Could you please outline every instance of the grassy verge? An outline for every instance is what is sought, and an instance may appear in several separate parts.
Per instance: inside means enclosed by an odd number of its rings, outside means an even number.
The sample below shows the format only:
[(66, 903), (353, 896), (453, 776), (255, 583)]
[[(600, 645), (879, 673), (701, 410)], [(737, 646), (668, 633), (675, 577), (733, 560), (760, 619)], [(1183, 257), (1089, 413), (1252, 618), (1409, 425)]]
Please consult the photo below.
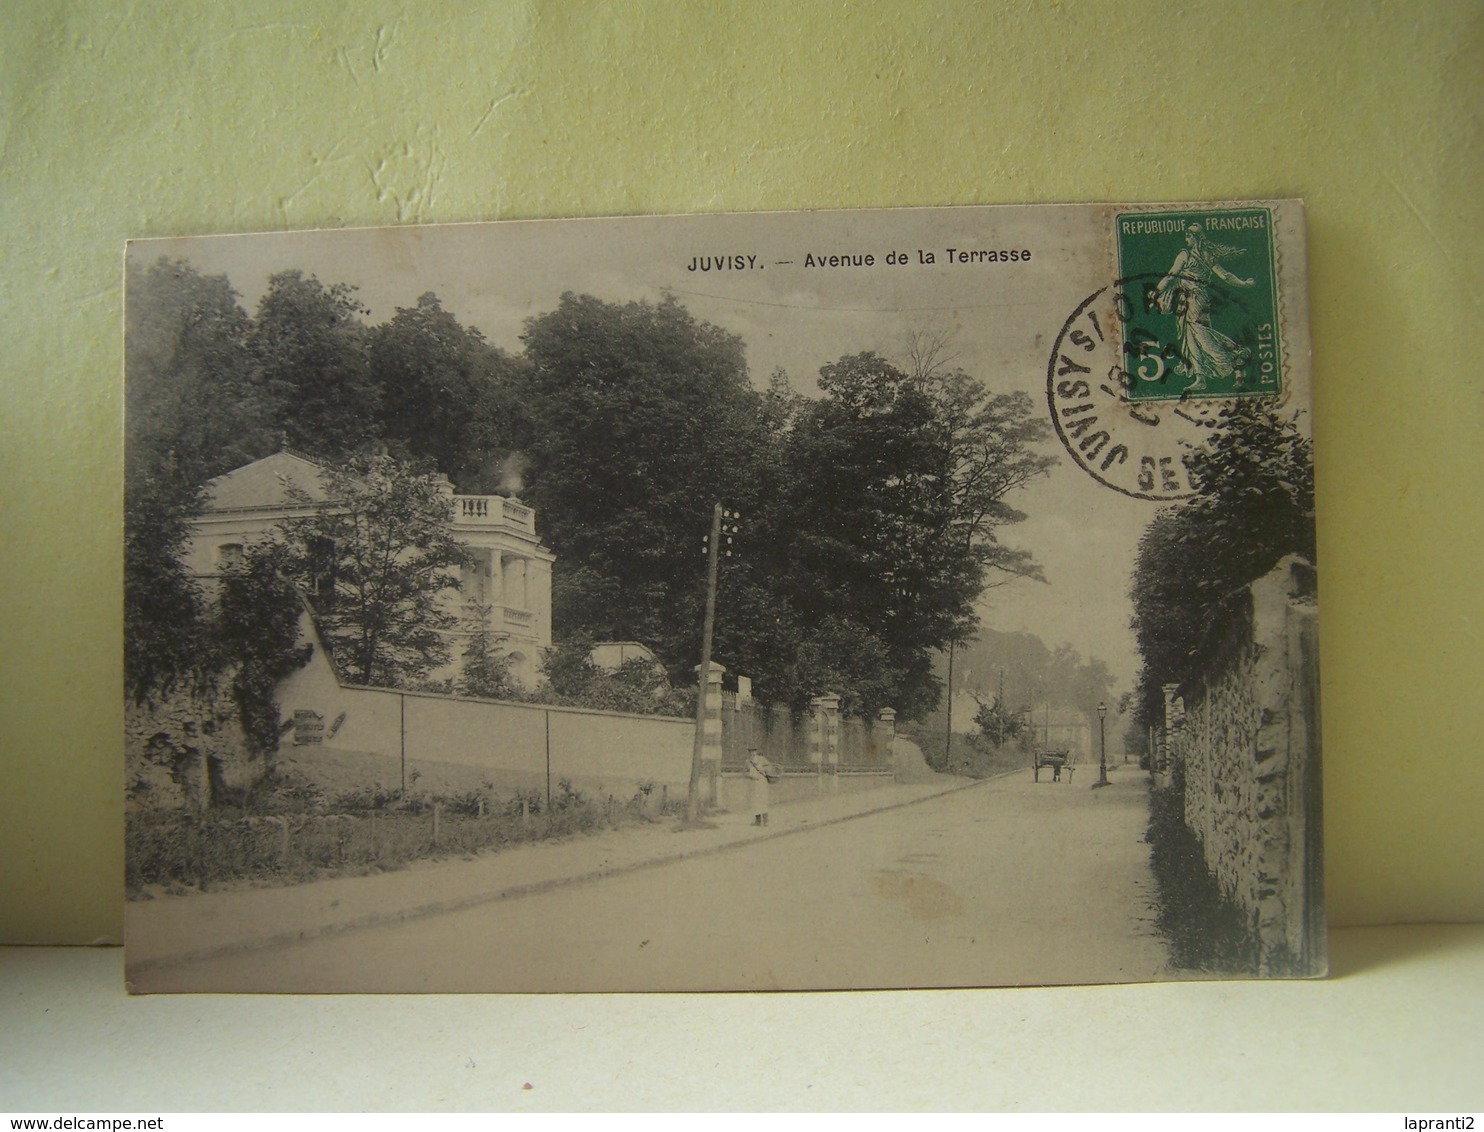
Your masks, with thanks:
[(985, 778), (1013, 770), (1030, 768), (1030, 755), (1013, 740), (1000, 747), (975, 742), (965, 735), (954, 732), (951, 744), (945, 748), (945, 735), (941, 732), (932, 733), (921, 727), (908, 724), (903, 726), (901, 733), (919, 745), (929, 766), (938, 772), (974, 778)]
[(564, 781), (546, 808), (544, 795), (531, 792), (502, 798), (486, 790), (450, 797), (410, 796), (363, 791), (327, 798), (292, 789), (261, 793), (247, 806), (219, 807), (202, 814), (169, 811), (135, 812), (126, 820), (126, 888), (135, 899), (157, 885), (172, 893), (192, 886), (204, 890), (233, 883), (292, 884), (325, 876), (373, 873), (404, 867), (412, 861), (471, 855), (525, 842), (564, 837), (660, 818), (646, 790), (625, 801), (589, 798)]
[(1200, 842), (1184, 821), (1183, 793), (1177, 786), (1153, 790), (1150, 795), (1150, 817), (1146, 839), (1151, 846), (1151, 861), (1158, 903), (1156, 925), (1168, 943), (1173, 964), (1183, 969), (1218, 974), (1236, 975), (1257, 973), (1257, 947), (1240, 906), (1224, 894), (1205, 862)]

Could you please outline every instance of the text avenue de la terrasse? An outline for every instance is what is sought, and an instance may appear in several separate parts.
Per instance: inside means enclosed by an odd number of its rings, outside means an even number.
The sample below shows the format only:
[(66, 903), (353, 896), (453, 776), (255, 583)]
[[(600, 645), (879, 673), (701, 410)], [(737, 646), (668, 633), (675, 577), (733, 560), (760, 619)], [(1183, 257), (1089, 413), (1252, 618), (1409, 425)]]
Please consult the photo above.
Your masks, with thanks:
[[(878, 266), (926, 266), (939, 264), (962, 265), (1030, 262), (1032, 255), (1031, 249), (962, 249), (950, 247), (939, 250), (917, 249), (913, 251), (892, 250), (882, 255), (875, 253), (830, 253), (806, 252), (801, 262), (804, 268), (868, 268)], [(762, 271), (768, 265), (756, 254), (694, 255), (685, 269), (694, 272)], [(771, 260), (775, 266), (799, 264), (798, 260)]]

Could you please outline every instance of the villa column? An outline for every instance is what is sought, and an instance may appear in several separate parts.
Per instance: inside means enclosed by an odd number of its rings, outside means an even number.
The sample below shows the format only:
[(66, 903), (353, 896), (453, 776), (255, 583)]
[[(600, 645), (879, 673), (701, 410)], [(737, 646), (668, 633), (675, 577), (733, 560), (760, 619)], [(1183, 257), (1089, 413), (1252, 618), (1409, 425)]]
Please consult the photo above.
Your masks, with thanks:
[(497, 605), (503, 604), (504, 598), (504, 579), (505, 557), (502, 551), (493, 548), (490, 552), (490, 599), (492, 604)]
[(505, 560), (504, 597), (505, 606), (528, 611), (527, 592), (527, 559), (520, 557), (510, 557)]

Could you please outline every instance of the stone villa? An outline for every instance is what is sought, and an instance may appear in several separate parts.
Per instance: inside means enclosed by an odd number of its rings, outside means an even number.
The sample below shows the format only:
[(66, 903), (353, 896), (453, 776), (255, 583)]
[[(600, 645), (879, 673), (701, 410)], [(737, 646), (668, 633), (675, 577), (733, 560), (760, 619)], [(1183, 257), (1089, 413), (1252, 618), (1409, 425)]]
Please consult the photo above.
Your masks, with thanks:
[[(551, 574), (554, 557), (538, 540), (533, 509), (506, 497), (458, 495), (447, 483), (454, 534), (469, 547), (475, 562), (463, 568), (458, 591), (450, 591), (445, 599), (461, 623), (450, 642), (454, 658), (461, 657), (467, 637), (483, 626), (513, 662), (513, 671), (526, 686), (535, 686), (542, 650), (551, 646)], [(327, 492), (323, 468), (306, 458), (284, 449), (209, 481), (206, 504), (184, 554), (186, 566), (195, 576), (209, 583), (242, 559), (246, 547), (264, 539), (281, 521), (335, 505)], [(291, 498), (290, 487), (302, 492), (308, 503)]]

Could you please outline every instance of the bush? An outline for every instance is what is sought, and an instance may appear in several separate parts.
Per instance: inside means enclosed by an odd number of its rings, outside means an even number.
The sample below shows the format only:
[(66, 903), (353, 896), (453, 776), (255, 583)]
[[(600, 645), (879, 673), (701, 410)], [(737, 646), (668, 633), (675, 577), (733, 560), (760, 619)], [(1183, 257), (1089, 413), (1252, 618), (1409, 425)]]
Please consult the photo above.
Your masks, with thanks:
[(574, 835), (642, 819), (646, 794), (642, 784), (630, 802), (590, 799), (565, 778), (558, 783), (548, 808), (544, 792), (528, 789), (503, 800), (486, 781), (479, 789), (445, 797), (407, 796), (379, 785), (343, 793), (330, 800), (315, 790), (283, 782), (252, 797), (252, 813), (242, 807), (221, 807), (199, 814), (182, 811), (142, 811), (129, 814), (126, 823), (126, 887), (134, 895), (148, 885), (194, 885), (203, 889), (227, 881), (292, 883), (335, 873), (373, 872), (401, 867), (414, 860), (476, 853), (520, 842)]
[(590, 637), (576, 635), (544, 651), (542, 665), (545, 681), (528, 699), (534, 702), (638, 714), (652, 714), (685, 717), (695, 714), (695, 689), (673, 687), (661, 665), (654, 661), (636, 657), (624, 661), (616, 671), (607, 671), (595, 665), (589, 657), (594, 643)]

